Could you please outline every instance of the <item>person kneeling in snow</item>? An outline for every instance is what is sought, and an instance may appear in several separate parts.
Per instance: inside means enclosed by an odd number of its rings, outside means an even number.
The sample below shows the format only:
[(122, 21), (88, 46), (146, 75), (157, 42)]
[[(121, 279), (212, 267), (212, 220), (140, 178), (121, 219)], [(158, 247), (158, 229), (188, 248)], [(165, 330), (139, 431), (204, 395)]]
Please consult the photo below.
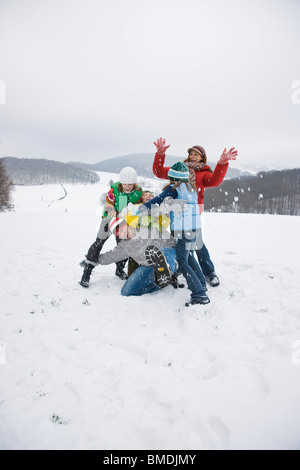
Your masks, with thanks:
[(144, 226), (137, 230), (127, 224), (125, 220), (119, 217), (115, 217), (110, 224), (110, 229), (120, 240), (119, 244), (113, 249), (99, 256), (98, 261), (99, 265), (106, 265), (114, 263), (129, 257), (133, 258), (140, 266), (132, 273), (121, 289), (121, 295), (126, 296), (139, 296), (148, 293), (154, 292), (170, 284), (172, 280), (172, 274), (178, 270), (177, 257), (175, 248), (176, 242), (166, 230), (162, 228), (161, 230), (155, 226)]
[(149, 210), (153, 211), (153, 206), (162, 204), (165, 199), (169, 198), (178, 204), (182, 201), (186, 202), (186, 209), (177, 214), (175, 211), (171, 210), (171, 232), (176, 240), (176, 250), (179, 267), (179, 270), (183, 275), (191, 292), (191, 297), (190, 302), (186, 302), (186, 306), (199, 304), (203, 305), (211, 302), (206, 293), (206, 284), (204, 276), (199, 264), (194, 257), (194, 253), (201, 233), (201, 215), (198, 203), (197, 186), (191, 181), (188, 167), (185, 163), (177, 162), (168, 171), (169, 184), (164, 189), (160, 195), (140, 206), (136, 209), (135, 214), (139, 214), (144, 215)]

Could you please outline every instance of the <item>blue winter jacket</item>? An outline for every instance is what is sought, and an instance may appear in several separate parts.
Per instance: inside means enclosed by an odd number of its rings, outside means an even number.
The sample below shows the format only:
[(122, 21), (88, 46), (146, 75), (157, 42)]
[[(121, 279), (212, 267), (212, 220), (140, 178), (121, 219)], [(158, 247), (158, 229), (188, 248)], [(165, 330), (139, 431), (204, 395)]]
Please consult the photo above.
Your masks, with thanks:
[[(196, 230), (201, 228), (201, 219), (199, 207), (198, 202), (198, 196), (196, 191), (189, 191), (184, 183), (178, 187), (174, 191), (172, 185), (169, 186), (158, 196), (143, 205), (148, 209), (151, 209), (151, 206), (156, 204), (160, 205), (166, 197), (171, 197), (174, 199), (182, 199), (187, 201), (187, 210), (180, 212), (181, 211), (176, 212), (172, 211), (170, 213), (170, 227), (172, 231), (187, 231)], [(139, 210), (141, 212), (142, 205)]]

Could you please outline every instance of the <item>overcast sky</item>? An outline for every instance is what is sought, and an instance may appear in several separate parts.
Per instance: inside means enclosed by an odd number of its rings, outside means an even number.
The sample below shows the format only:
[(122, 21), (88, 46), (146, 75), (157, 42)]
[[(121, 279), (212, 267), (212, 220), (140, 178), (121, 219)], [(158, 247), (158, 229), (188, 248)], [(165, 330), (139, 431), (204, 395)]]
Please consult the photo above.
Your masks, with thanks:
[(169, 155), (186, 156), (187, 147), (198, 144), (206, 148), (208, 160), (216, 161), (224, 148), (234, 146), (238, 149), (240, 163), (258, 163), (300, 167), (300, 0), (0, 0), (0, 102), (5, 84), (5, 104), (0, 104), (0, 156), (47, 158), (62, 161), (83, 161), (91, 163), (126, 154), (156, 151), (152, 141), (161, 136), (170, 144)]

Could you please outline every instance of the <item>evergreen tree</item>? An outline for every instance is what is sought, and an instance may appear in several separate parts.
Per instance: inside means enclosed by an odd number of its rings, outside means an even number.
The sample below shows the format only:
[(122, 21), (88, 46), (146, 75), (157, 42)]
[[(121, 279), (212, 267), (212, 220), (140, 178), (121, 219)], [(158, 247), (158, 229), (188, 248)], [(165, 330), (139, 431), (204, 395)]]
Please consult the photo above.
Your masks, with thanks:
[(8, 210), (12, 209), (11, 198), (11, 193), (13, 188), (13, 184), (9, 178), (6, 172), (3, 164), (1, 160), (0, 161), (0, 211)]

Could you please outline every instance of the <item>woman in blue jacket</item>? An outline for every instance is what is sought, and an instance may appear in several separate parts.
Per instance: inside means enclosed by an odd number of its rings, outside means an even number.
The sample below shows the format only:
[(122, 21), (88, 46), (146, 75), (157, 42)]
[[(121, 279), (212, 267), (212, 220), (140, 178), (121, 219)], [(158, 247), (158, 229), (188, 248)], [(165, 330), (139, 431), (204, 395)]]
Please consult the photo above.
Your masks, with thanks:
[(176, 240), (176, 248), (179, 270), (183, 275), (191, 292), (191, 297), (190, 302), (186, 303), (186, 306), (197, 304), (208, 304), (210, 301), (206, 293), (206, 286), (205, 279), (199, 264), (196, 260), (193, 253), (196, 248), (196, 241), (201, 229), (201, 219), (198, 201), (197, 189), (194, 184), (190, 181), (190, 176), (188, 168), (186, 164), (182, 162), (178, 162), (169, 169), (168, 176), (170, 182), (163, 190), (161, 194), (138, 208), (137, 214), (142, 214), (144, 210), (149, 210), (154, 205), (160, 205), (165, 198), (170, 197), (173, 199), (183, 200), (187, 203), (184, 211), (178, 203), (178, 212), (174, 208), (170, 214), (170, 224), (171, 232)]

